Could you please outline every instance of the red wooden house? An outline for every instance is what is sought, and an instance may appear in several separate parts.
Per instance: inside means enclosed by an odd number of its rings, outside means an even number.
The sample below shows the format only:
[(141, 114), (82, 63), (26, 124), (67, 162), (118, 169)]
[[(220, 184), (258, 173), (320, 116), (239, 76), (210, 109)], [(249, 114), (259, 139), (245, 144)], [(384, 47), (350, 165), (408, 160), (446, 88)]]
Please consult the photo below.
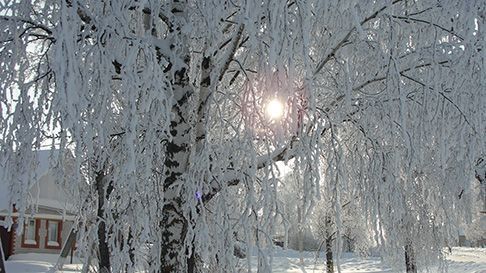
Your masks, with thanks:
[(51, 151), (44, 150), (38, 151), (37, 158), (39, 162), (36, 169), (36, 175), (37, 179), (30, 189), (28, 202), (34, 204), (31, 209), (27, 210), (23, 223), (23, 230), (22, 234), (17, 234), (18, 226), (18, 214), (15, 210), (9, 215), (8, 205), (9, 199), (8, 183), (4, 181), (0, 181), (0, 233), (3, 251), (7, 260), (10, 255), (30, 252), (39, 253), (50, 253), (55, 254), (59, 253), (70, 231), (74, 220), (73, 207), (68, 201), (68, 195), (56, 182), (50, 169), (49, 158)]

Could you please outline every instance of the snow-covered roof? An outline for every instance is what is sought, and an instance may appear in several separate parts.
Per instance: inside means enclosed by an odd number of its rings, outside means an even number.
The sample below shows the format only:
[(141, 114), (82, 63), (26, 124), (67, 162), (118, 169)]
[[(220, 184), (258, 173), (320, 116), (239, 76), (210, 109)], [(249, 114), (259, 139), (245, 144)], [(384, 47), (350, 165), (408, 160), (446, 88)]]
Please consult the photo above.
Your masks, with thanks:
[[(2, 179), (0, 179), (0, 210), (3, 210), (8, 208), (9, 202), (9, 194), (8, 183)], [(3, 167), (2, 169), (0, 165), (0, 178), (4, 177), (3, 176)]]
[[(55, 182), (54, 178), (50, 172), (50, 166), (51, 156), (57, 156), (58, 152), (57, 150), (52, 151), (50, 150), (40, 150), (36, 152), (36, 161), (32, 170), (32, 175), (36, 178), (36, 182), (32, 184), (29, 192), (31, 201), (38, 205), (56, 209), (69, 209), (73, 207), (68, 203), (69, 199), (64, 192)], [(10, 196), (10, 191), (8, 185), (8, 181), (0, 180), (0, 210), (8, 209)], [(27, 175), (22, 175), (20, 179), (27, 179)], [(0, 177), (4, 176), (0, 173)], [(2, 171), (0, 167), (0, 172)]]
[[(8, 208), (9, 197), (8, 192), (8, 187), (6, 182), (0, 180), (0, 210)], [(1, 172), (0, 174), (0, 178), (2, 176)]]

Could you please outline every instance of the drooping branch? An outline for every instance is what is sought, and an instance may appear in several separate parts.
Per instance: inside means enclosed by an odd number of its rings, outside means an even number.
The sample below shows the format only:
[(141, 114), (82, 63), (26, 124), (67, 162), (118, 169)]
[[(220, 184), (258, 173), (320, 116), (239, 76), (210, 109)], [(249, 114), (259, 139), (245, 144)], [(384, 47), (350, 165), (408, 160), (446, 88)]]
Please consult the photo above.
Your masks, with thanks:
[[(400, 74), (417, 69), (427, 67), (434, 65), (442, 65), (447, 64), (453, 62), (450, 60), (446, 60), (435, 63), (428, 63), (417, 65), (412, 67), (406, 68), (400, 71)], [(357, 91), (373, 83), (379, 82), (387, 79), (387, 76), (381, 76), (371, 79), (370, 79), (361, 84), (358, 85), (352, 88), (353, 91)]]
[[(470, 122), (468, 118), (463, 112), (461, 108), (452, 100), (441, 91), (437, 91), (441, 96), (451, 104), (454, 106), (454, 107), (460, 114), (464, 119), (465, 121), (470, 127), (474, 134), (478, 135), (478, 133), (475, 128)], [(404, 73), (400, 73), (400, 75), (415, 83), (420, 85), (420, 86), (428, 88), (429, 90), (436, 91), (434, 88), (416, 79), (409, 76)]]
[[(313, 73), (313, 77), (315, 78), (327, 63), (336, 55), (337, 51), (341, 49), (348, 41), (349, 39), (356, 29), (356, 26), (351, 28), (343, 38), (334, 46), (330, 52), (316, 67), (316, 68)], [(371, 20), (374, 19), (386, 9), (395, 4), (404, 0), (394, 0), (391, 5), (388, 5), (381, 8), (360, 22), (360, 26), (365, 24)]]
[[(275, 150), (271, 154), (263, 155), (259, 156), (256, 160), (256, 169), (259, 170), (266, 168), (275, 163), (290, 160), (296, 157), (297, 155), (296, 151), (294, 150), (295, 146), (301, 139), (297, 136), (293, 136), (287, 144)], [(219, 192), (225, 187), (238, 185), (241, 181), (241, 176), (248, 176), (242, 172), (232, 169), (228, 169), (224, 176), (219, 178), (213, 177), (208, 185), (211, 185), (208, 193), (203, 195), (202, 200), (206, 202), (212, 199)], [(326, 126), (318, 133), (321, 137), (325, 134), (330, 127)], [(252, 170), (252, 165), (248, 167)]]
[(475, 175), (476, 179), (481, 183), (479, 184), (485, 184), (486, 186), (486, 159), (484, 158), (479, 158), (476, 162)]
[(459, 38), (462, 41), (465, 39), (459, 35), (452, 30), (446, 28), (436, 23), (430, 21), (412, 17), (410, 16), (402, 16), (392, 15), (391, 17), (393, 18), (402, 20), (408, 23), (411, 21), (429, 25), (431, 25), (444, 31), (450, 34), (455, 37)]
[(230, 42), (231, 46), (227, 51), (226, 55), (223, 61), (223, 64), (216, 73), (215, 77), (217, 77), (218, 81), (222, 80), (225, 74), (228, 69), (231, 62), (233, 60), (237, 50), (243, 33), (244, 28), (244, 24), (240, 24), (237, 31)]
[(0, 20), (17, 22), (18, 23), (24, 23), (30, 25), (34, 28), (40, 29), (42, 30), (49, 35), (52, 35), (52, 31), (46, 26), (40, 23), (37, 23), (29, 19), (22, 18), (15, 16), (8, 16), (2, 15), (1, 17), (0, 15)]

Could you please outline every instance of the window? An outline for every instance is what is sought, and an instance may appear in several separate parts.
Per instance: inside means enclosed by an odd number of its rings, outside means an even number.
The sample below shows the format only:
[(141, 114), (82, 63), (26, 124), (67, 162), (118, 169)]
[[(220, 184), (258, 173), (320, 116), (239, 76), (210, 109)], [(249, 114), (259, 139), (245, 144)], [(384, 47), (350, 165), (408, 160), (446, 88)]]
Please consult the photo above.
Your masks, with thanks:
[(57, 223), (51, 221), (48, 225), (48, 244), (56, 244), (58, 243), (58, 239), (57, 237), (59, 229)]
[(39, 246), (39, 220), (37, 219), (30, 219), (25, 222), (24, 231), (22, 237), (22, 242), (21, 246), (23, 247), (34, 248), (38, 248)]
[(62, 224), (60, 221), (52, 220), (47, 220), (46, 223), (46, 229), (47, 231), (45, 243), (45, 248), (54, 249), (60, 249), (61, 247), (61, 234)]
[(28, 223), (26, 233), (25, 242), (31, 244), (36, 244), (35, 231), (35, 220), (29, 220)]

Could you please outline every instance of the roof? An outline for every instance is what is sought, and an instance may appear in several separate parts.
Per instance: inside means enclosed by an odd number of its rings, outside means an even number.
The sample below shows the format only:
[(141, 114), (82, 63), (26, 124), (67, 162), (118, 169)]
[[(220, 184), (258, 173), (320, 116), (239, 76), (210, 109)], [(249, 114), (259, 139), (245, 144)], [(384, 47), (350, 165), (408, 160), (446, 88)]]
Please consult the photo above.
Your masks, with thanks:
[[(54, 177), (50, 171), (51, 156), (55, 157), (59, 150), (37, 150), (36, 155), (32, 176), (36, 178), (36, 182), (32, 184), (29, 194), (32, 202), (37, 205), (62, 210), (65, 208), (69, 209), (74, 207), (68, 203), (69, 197), (66, 196), (65, 191), (56, 184)], [(10, 197), (9, 182), (2, 179), (0, 182), (0, 210), (8, 209), (9, 205)], [(23, 174), (19, 179), (27, 179), (27, 174)], [(0, 177), (3, 177), (2, 168), (0, 168)]]
[[(0, 210), (8, 208), (9, 197), (8, 193), (9, 193), (7, 185), (4, 181), (0, 181)], [(0, 176), (1, 178), (1, 174), (0, 172)]]
[[(2, 210), (8, 208), (9, 198), (9, 193), (8, 184), (2, 179), (0, 179), (0, 210)], [(4, 171), (1, 165), (0, 166), (0, 178), (3, 178), (4, 174)]]

